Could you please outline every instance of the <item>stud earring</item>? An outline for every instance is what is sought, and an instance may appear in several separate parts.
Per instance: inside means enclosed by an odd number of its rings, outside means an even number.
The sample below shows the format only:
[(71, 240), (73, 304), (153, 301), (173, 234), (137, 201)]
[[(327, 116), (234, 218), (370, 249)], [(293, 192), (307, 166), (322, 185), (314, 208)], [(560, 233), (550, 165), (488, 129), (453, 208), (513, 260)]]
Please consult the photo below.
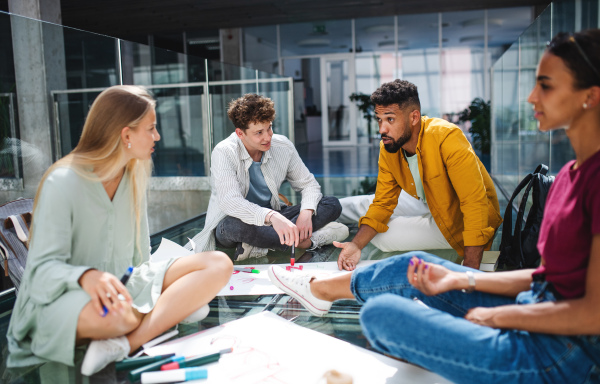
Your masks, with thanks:
[(131, 143), (129, 142), (127, 146), (128, 149), (131, 149)]
[(587, 109), (588, 106), (587, 103), (583, 103), (583, 109)]

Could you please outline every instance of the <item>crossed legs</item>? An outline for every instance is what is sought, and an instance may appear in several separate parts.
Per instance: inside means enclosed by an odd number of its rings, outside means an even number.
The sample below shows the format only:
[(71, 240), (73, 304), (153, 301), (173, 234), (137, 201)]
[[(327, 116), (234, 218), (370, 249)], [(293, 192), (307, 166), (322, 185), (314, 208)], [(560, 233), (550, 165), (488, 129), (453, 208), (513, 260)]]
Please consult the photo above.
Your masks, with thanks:
[(142, 314), (125, 303), (122, 316), (108, 314), (104, 317), (100, 317), (89, 302), (80, 313), (77, 329), (77, 338), (79, 342), (88, 339), (96, 340), (113, 338), (126, 335), (132, 352), (148, 341), (164, 332), (213, 299), (230, 278), (233, 267), (229, 258), (222, 252), (214, 251), (201, 253), (177, 259), (166, 272), (164, 278), (162, 292), (153, 309), (147, 314)]

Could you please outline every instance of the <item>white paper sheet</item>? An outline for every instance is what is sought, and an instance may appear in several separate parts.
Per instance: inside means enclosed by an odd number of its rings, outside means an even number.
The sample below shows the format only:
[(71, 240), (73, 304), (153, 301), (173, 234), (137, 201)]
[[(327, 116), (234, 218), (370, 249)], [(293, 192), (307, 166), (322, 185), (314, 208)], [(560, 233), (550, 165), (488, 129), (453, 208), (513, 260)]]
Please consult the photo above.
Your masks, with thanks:
[(229, 323), (154, 347), (145, 352), (152, 356), (169, 353), (174, 353), (178, 355), (191, 356), (233, 347), (233, 352), (222, 355), (220, 361), (206, 366), (209, 379), (195, 382), (200, 383), (274, 383), (283, 384), (303, 383), (319, 383), (324, 373), (332, 369), (351, 375), (355, 384), (392, 383), (450, 383), (439, 376), (412, 365), (404, 363), (287, 321), (270, 312), (262, 312)]
[[(227, 285), (216, 295), (218, 296), (256, 295), (280, 294), (284, 292), (271, 283), (268, 276), (268, 268), (274, 264), (256, 264), (258, 265), (240, 265), (240, 267), (252, 267), (261, 272), (257, 274), (253, 273), (239, 272), (235, 271)], [(337, 262), (316, 262), (314, 263), (295, 263), (295, 267), (302, 266), (304, 271), (311, 271), (318, 277), (324, 277), (348, 273), (349, 271), (338, 271)], [(371, 264), (377, 261), (368, 260), (359, 262), (357, 266), (358, 269)], [(275, 264), (283, 268), (290, 264)]]
[(168, 239), (162, 238), (161, 242), (158, 249), (150, 256), (150, 262), (158, 262), (172, 258), (177, 258), (193, 254), (193, 252)]

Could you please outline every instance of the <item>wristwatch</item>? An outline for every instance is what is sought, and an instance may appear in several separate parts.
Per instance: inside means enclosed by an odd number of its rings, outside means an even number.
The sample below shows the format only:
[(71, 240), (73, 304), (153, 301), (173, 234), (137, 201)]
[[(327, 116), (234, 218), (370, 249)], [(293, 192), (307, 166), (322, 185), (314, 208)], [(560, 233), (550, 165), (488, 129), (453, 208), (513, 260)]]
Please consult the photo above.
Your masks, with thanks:
[(467, 289), (462, 289), (461, 291), (464, 293), (471, 293), (475, 291), (475, 280), (474, 275), (472, 271), (466, 271), (466, 274), (468, 278), (469, 286)]

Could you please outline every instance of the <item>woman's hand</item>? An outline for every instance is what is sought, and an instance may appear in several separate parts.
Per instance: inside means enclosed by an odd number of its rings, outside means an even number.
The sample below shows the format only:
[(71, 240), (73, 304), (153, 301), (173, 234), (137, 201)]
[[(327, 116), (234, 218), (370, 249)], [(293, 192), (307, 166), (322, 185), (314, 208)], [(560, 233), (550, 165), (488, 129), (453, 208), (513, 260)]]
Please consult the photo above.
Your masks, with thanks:
[(407, 271), (407, 278), (411, 285), (412, 285), (420, 291), (429, 296), (440, 294), (457, 288), (457, 284), (456, 273), (440, 265), (425, 262), (417, 257), (413, 257), (410, 261)]
[(494, 328), (499, 328), (494, 320), (494, 316), (501, 307), (494, 307), (490, 308), (482, 307), (476, 307), (470, 309), (465, 316), (465, 319), (475, 324), (486, 326)]
[(117, 277), (109, 273), (93, 269), (89, 269), (79, 278), (79, 283), (83, 290), (90, 295), (93, 307), (101, 316), (105, 316), (107, 311), (115, 315), (124, 311), (124, 307), (120, 301), (127, 301), (131, 306), (132, 299), (125, 287)]

